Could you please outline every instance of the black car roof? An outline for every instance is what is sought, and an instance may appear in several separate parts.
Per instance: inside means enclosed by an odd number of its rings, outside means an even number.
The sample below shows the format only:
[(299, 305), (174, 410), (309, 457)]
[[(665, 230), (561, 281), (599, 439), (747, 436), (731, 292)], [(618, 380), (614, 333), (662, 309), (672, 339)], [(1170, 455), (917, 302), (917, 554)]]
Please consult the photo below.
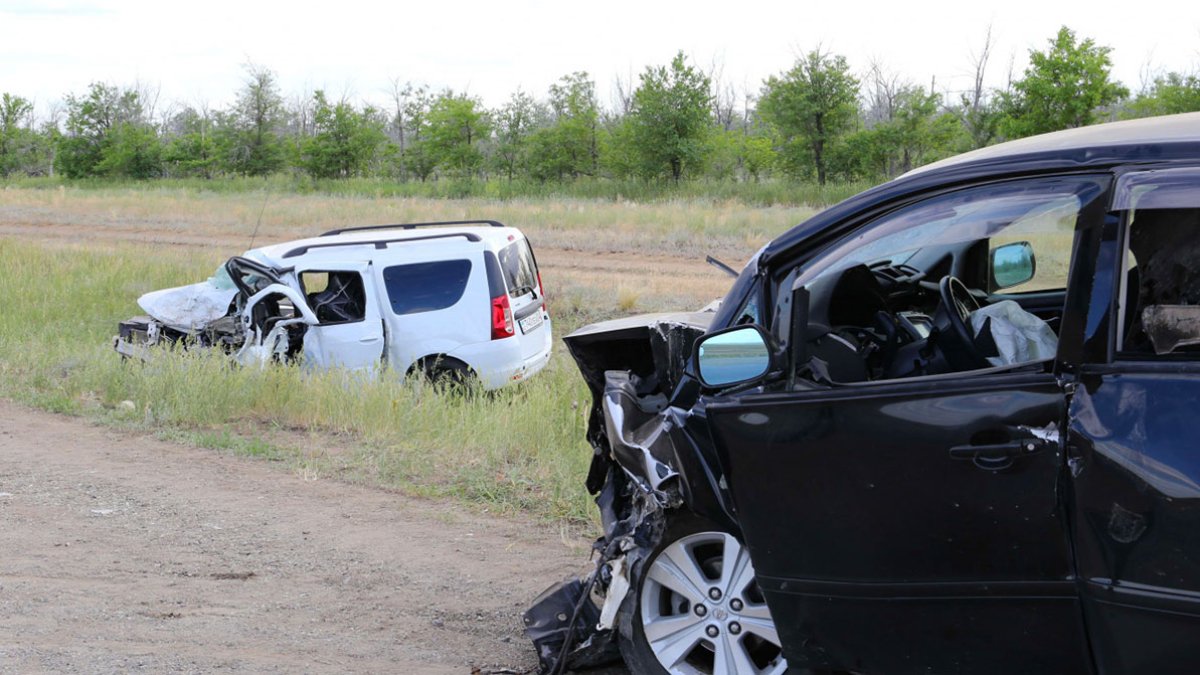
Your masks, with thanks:
[(1007, 142), (969, 152), (921, 167), (894, 180), (861, 193), (825, 210), (776, 238), (761, 251), (758, 263), (764, 263), (775, 254), (857, 213), (891, 200), (932, 188), (993, 176), (1026, 173), (1109, 167), (1124, 164), (1168, 162), (1182, 160), (1200, 160), (1200, 112), (1118, 122), (1066, 130)]
[(1037, 156), (1057, 156), (1079, 160), (1081, 151), (1097, 159), (1123, 160), (1133, 153), (1168, 144), (1200, 144), (1200, 112), (1177, 115), (1130, 120), (1065, 130), (1016, 140), (982, 148), (924, 166), (906, 174), (902, 178), (974, 163), (996, 163)]

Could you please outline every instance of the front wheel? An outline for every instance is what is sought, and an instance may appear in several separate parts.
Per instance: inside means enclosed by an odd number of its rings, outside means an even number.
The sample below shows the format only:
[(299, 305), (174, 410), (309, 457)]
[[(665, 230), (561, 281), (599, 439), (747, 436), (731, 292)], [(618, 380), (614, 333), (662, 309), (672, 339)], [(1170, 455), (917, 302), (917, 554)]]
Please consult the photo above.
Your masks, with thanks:
[(627, 630), (622, 631), (621, 650), (632, 672), (680, 675), (786, 674), (787, 668), (775, 626), (756, 580), (747, 548), (733, 535), (718, 530), (698, 519), (687, 518), (670, 523), (662, 542), (647, 562), (636, 596), (631, 597), (631, 611), (626, 611)]

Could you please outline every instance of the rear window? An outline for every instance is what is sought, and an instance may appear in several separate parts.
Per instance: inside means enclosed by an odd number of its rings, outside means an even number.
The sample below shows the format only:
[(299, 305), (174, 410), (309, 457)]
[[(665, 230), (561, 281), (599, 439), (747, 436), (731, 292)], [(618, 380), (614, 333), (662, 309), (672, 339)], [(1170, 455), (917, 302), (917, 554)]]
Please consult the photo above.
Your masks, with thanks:
[(509, 245), (499, 252), (499, 263), (511, 297), (519, 297), (534, 291), (537, 287), (537, 274), (536, 265), (530, 248), (526, 240), (521, 240)]
[(384, 281), (391, 308), (395, 314), (402, 315), (439, 310), (453, 306), (462, 298), (473, 265), (470, 260), (461, 259), (392, 266), (383, 270)]

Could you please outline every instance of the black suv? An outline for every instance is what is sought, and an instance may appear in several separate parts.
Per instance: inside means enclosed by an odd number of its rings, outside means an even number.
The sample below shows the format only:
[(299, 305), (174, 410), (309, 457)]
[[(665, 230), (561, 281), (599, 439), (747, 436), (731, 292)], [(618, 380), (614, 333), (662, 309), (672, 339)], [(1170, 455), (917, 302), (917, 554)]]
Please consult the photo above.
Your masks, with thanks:
[(586, 485), (596, 496), (604, 527), (594, 574), (549, 590), (526, 614), (526, 626), (547, 668), (586, 665), (620, 652), (635, 673), (836, 673), (1200, 673), (1200, 113), (1081, 128), (999, 145), (925, 167), (826, 210), (771, 242), (749, 262), (716, 312), (628, 319), (583, 328), (565, 339), (595, 397), (588, 437), (596, 451)]

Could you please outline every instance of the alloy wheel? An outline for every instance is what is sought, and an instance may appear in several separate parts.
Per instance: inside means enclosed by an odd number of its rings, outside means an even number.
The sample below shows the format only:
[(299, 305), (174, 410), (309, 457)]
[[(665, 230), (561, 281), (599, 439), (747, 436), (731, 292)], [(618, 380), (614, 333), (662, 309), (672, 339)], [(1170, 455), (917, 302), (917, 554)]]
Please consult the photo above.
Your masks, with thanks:
[(755, 574), (748, 552), (736, 538), (723, 532), (702, 532), (683, 537), (664, 548), (649, 565), (640, 596), (640, 619), (648, 646), (664, 670), (674, 675), (782, 674), (787, 669), (775, 626), (755, 579)]

